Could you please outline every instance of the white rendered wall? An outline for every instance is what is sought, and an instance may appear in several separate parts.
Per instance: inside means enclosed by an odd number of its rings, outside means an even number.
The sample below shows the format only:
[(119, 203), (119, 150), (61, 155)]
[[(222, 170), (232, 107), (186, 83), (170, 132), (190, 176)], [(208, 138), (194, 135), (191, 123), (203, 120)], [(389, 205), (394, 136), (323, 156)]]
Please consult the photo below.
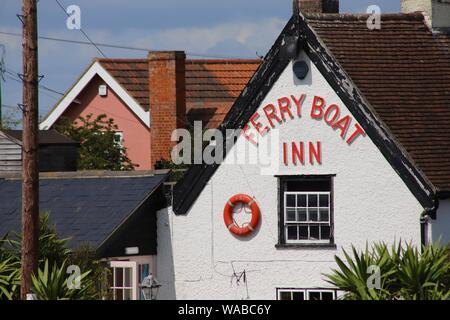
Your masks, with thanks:
[[(278, 237), (278, 200), (277, 179), (272, 175), (261, 175), (258, 165), (221, 165), (186, 216), (175, 216), (169, 208), (158, 213), (158, 276), (162, 284), (159, 299), (276, 299), (276, 288), (317, 288), (329, 287), (322, 274), (330, 272), (330, 267), (335, 267), (334, 255), (341, 252), (341, 248), (350, 249), (352, 243), (362, 249), (367, 242), (382, 241), (390, 243), (402, 239), (420, 245), (420, 214), (424, 210), (369, 137), (360, 138), (350, 146), (343, 141), (338, 133), (321, 121), (312, 120), (309, 116), (312, 98), (316, 95), (323, 97), (327, 104), (337, 103), (344, 114), (350, 114), (342, 102), (310, 60), (304, 57), (308, 61), (311, 71), (303, 82), (295, 78), (290, 64), (267, 96), (259, 109), (270, 103), (274, 103), (281, 97), (305, 93), (307, 97), (303, 109), (303, 117), (288, 121), (279, 127), (281, 141), (322, 141), (322, 166), (304, 166), (284, 168), (277, 173), (284, 175), (313, 174), (335, 174), (334, 187), (334, 199), (335, 241), (338, 249), (277, 249)], [(260, 227), (248, 238), (238, 238), (229, 233), (223, 222), (223, 209), (229, 197), (242, 192), (255, 197), (263, 215)], [(238, 283), (234, 274), (238, 275), (245, 270), (247, 281)], [(245, 143), (244, 138), (237, 143)]]

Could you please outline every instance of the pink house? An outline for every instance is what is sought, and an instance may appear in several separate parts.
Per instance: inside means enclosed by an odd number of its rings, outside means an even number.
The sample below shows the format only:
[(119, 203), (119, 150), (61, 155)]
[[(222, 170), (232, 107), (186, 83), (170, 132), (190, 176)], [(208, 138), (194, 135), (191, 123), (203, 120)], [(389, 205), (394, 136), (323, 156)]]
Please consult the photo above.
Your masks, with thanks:
[(219, 125), (246, 84), (260, 64), (260, 60), (186, 60), (184, 52), (150, 52), (147, 59), (95, 59), (65, 95), (55, 106), (40, 125), (41, 130), (51, 129), (62, 116), (75, 120), (81, 116), (106, 114), (108, 118), (113, 118), (118, 127), (118, 131), (127, 150), (127, 154), (133, 163), (137, 164), (137, 170), (145, 170), (152, 169), (157, 160), (169, 159), (172, 145), (170, 135), (174, 129), (187, 126), (195, 120), (203, 121), (205, 127), (215, 127)]

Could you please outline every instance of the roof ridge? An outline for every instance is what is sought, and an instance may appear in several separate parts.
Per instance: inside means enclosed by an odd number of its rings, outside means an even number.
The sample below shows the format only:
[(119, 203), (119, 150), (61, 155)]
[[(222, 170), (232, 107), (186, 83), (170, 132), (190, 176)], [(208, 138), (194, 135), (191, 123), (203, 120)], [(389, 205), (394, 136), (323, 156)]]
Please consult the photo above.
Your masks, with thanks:
[[(166, 175), (171, 171), (169, 170), (158, 170), (124, 171), (115, 171), (97, 170), (92, 171), (85, 171), (63, 172), (40, 172), (39, 175), (41, 180), (69, 179), (97, 179), (120, 178), (141, 178), (157, 176)], [(11, 172), (2, 172), (0, 175), (0, 179), (4, 179), (13, 180), (22, 179), (21, 173)]]
[(257, 63), (259, 64), (263, 61), (260, 59), (186, 59), (186, 64), (205, 64), (209, 63), (214, 64), (244, 64)]
[[(359, 20), (365, 20), (372, 15), (371, 14), (363, 13), (357, 13), (353, 14), (347, 13), (332, 14), (326, 13), (314, 14), (302, 14), (306, 19), (335, 20), (346, 20), (350, 21)], [(424, 17), (423, 13), (419, 12), (414, 12), (412, 13), (387, 13), (381, 14), (381, 18), (385, 20), (390, 20), (399, 21), (403, 20), (414, 21), (423, 21)]]
[(94, 60), (101, 63), (102, 62), (123, 62), (147, 62), (147, 59), (145, 58), (95, 58)]

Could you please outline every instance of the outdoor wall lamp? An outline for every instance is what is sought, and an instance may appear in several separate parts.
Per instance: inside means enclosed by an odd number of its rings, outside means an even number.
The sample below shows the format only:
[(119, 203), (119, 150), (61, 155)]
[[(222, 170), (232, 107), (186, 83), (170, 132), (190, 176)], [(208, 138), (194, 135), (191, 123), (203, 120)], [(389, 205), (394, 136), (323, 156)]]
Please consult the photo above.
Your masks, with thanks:
[(306, 62), (307, 61), (300, 60), (293, 63), (293, 71), (297, 78), (301, 80), (305, 79), (309, 71), (309, 68)]
[(140, 286), (144, 297), (144, 300), (156, 300), (157, 298), (158, 292), (161, 285), (157, 280), (152, 274), (151, 274), (146, 277), (143, 280)]

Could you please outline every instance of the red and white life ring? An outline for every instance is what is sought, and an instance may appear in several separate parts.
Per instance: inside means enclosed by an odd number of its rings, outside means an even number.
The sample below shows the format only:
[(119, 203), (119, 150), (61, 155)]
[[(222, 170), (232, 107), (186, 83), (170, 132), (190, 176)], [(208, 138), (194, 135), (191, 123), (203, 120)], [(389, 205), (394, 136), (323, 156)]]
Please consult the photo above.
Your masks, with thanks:
[[(247, 195), (239, 194), (232, 197), (226, 204), (224, 211), (224, 220), (225, 224), (229, 231), (238, 236), (247, 236), (253, 232), (257, 227), (259, 223), (260, 219), (260, 210), (257, 204), (254, 199)], [(242, 226), (237, 225), (233, 218), (233, 209), (238, 203), (242, 203), (246, 204), (250, 207), (252, 216), (250, 222), (245, 224)]]

